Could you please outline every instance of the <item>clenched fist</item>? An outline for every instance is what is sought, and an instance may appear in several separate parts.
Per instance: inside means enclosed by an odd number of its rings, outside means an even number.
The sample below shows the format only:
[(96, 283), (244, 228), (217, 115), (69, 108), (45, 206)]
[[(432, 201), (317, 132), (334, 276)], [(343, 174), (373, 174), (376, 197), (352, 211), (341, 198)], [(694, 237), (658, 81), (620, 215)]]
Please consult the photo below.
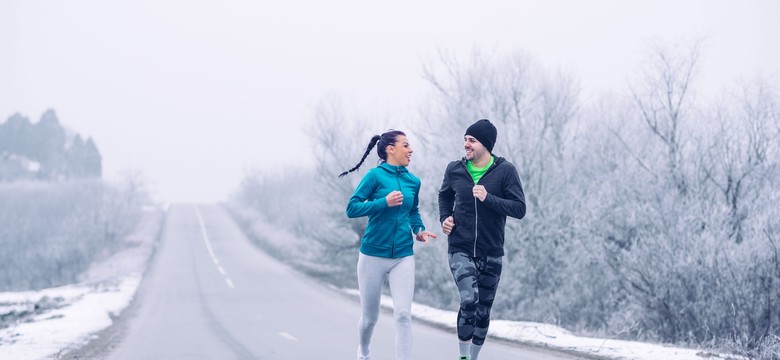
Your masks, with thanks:
[(477, 198), (481, 201), (483, 202), (488, 194), (484, 186), (482, 185), (475, 185), (473, 188), (473, 196)]
[(403, 200), (403, 194), (399, 191), (395, 190), (397, 191), (393, 191), (386, 196), (386, 200), (388, 205), (388, 207), (394, 207), (399, 206), (402, 204)]
[(454, 227), (454, 218), (451, 216), (447, 217), (442, 224), (442, 229), (444, 233), (444, 234), (449, 235)]

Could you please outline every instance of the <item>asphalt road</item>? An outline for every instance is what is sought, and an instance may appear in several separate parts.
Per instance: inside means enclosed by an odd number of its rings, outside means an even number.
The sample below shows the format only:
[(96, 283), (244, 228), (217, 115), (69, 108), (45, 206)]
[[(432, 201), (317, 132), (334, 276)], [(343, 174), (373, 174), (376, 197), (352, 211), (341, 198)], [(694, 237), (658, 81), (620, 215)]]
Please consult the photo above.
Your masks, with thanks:
[[(176, 205), (171, 207), (159, 247), (137, 295), (136, 305), (123, 331), (105, 357), (111, 359), (292, 359), (355, 359), (357, 343), (358, 302), (281, 264), (253, 246), (226, 212), (219, 206)], [(458, 359), (455, 333), (414, 322), (414, 357), (419, 360)], [(491, 360), (539, 359), (543, 360), (576, 359), (571, 355), (517, 346), (488, 340), (479, 358)], [(375, 330), (372, 348), (372, 360), (394, 360), (394, 333), (392, 315), (383, 313)]]

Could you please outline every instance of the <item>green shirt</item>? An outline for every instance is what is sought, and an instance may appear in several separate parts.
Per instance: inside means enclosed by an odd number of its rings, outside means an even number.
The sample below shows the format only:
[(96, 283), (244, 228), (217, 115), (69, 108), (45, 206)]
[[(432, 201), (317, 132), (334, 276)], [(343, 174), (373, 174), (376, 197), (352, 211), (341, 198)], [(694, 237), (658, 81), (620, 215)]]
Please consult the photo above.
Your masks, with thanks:
[(491, 154), (490, 160), (485, 167), (479, 168), (473, 165), (472, 161), (467, 161), (467, 169), (474, 181), (475, 186), (487, 171), (494, 163), (494, 158)]

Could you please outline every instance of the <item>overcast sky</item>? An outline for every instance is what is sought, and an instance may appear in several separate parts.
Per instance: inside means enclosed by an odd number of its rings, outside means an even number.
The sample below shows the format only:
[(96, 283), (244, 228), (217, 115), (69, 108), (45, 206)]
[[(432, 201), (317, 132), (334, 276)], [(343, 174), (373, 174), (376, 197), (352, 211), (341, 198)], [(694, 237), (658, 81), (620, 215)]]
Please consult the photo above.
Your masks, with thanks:
[(94, 139), (103, 156), (104, 177), (113, 178), (125, 170), (142, 170), (161, 200), (216, 202), (235, 190), (247, 169), (258, 169), (272, 173), (285, 166), (311, 166), (312, 158), (303, 129), (311, 121), (314, 105), (328, 94), (338, 94), (365, 113), (401, 118), (412, 115), (428, 90), (420, 76), (422, 60), (435, 58), (438, 49), (464, 54), (477, 47), (505, 54), (523, 51), (548, 68), (562, 68), (576, 75), (586, 96), (624, 88), (627, 76), (637, 69), (648, 40), (667, 42), (704, 38), (702, 86), (713, 89), (761, 74), (777, 82), (780, 72), (780, 1), (655, 0), (649, 1), (518, 1), (330, 1), (55, 0), (1, 0), (0, 5), (0, 118), (4, 121), (17, 111), (36, 123), (45, 109), (53, 108), (64, 126)]

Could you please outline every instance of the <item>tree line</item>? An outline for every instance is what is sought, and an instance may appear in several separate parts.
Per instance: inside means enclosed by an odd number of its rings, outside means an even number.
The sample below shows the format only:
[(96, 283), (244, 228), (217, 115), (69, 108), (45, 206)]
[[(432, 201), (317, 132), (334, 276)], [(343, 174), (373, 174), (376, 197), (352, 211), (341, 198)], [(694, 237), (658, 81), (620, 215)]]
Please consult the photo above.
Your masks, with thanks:
[(133, 232), (143, 216), (142, 207), (150, 202), (143, 178), (137, 173), (129, 173), (116, 183), (101, 180), (101, 156), (93, 140), (89, 137), (85, 142), (79, 134), (70, 132), (61, 125), (54, 111), (50, 110), (44, 113), (39, 122), (31, 124), (28, 119), (16, 113), (0, 126), (0, 247), (0, 291), (32, 290), (78, 282), (82, 273), (94, 262), (105, 258), (128, 245), (127, 237)]
[(60, 123), (54, 110), (47, 110), (36, 124), (31, 123), (29, 119), (19, 114), (12, 115), (4, 122), (0, 124), (0, 181), (10, 181), (22, 179), (34, 179), (47, 181), (80, 178), (100, 178), (102, 173), (102, 161), (100, 153), (93, 139), (89, 136), (85, 141), (79, 133), (71, 134)]

